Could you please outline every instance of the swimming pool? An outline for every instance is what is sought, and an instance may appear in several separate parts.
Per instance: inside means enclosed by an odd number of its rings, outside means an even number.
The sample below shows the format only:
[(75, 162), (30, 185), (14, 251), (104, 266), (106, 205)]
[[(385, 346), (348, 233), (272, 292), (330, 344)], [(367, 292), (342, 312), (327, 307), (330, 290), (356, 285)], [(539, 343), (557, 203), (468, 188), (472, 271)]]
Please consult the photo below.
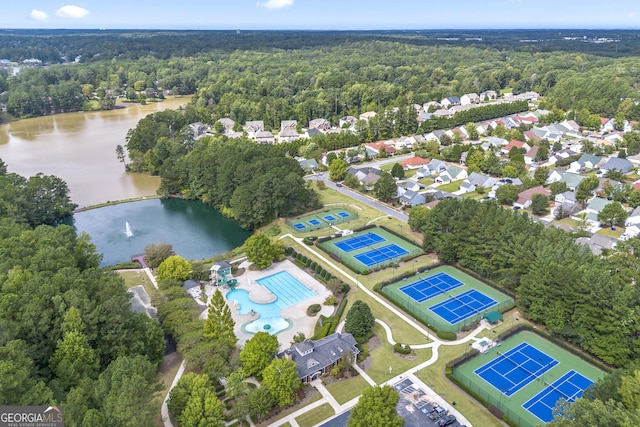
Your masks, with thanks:
[(267, 304), (261, 304), (253, 302), (249, 297), (249, 293), (245, 290), (241, 289), (234, 289), (227, 294), (226, 298), (238, 305), (240, 314), (248, 314), (253, 311), (259, 314), (259, 319), (243, 324), (243, 329), (250, 333), (255, 333), (261, 331), (266, 331), (274, 335), (282, 331), (287, 329), (291, 326), (291, 322), (280, 315), (283, 309), (317, 295), (317, 293), (307, 287), (286, 271), (282, 271), (272, 275), (256, 280), (257, 283), (266, 287), (276, 296), (276, 300)]

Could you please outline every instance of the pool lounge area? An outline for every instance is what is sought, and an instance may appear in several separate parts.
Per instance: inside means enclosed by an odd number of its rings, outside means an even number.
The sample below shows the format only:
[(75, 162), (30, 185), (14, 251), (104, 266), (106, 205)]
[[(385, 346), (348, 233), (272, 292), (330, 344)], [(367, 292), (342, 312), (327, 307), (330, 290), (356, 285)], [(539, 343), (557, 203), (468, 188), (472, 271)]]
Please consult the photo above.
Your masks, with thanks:
[[(282, 344), (288, 345), (296, 333), (301, 332), (308, 337), (313, 335), (314, 327), (319, 315), (311, 317), (306, 314), (307, 308), (312, 304), (322, 304), (330, 292), (321, 283), (290, 261), (286, 260), (261, 271), (253, 271), (247, 268), (245, 273), (238, 277), (238, 284), (235, 289), (224, 289), (226, 300), (231, 309), (236, 324), (234, 330), (240, 344), (249, 339), (256, 333), (263, 331), (275, 335)], [(334, 307), (323, 306), (320, 314), (329, 315), (333, 312)]]

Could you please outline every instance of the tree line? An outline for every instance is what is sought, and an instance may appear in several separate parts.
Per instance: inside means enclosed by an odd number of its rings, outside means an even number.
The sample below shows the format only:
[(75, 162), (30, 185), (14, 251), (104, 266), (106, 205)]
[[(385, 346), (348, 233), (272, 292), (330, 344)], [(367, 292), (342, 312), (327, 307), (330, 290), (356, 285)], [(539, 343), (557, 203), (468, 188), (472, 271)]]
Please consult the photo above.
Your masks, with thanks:
[(541, 224), (530, 220), (526, 214), (513, 213), (492, 202), (483, 203), (472, 200), (444, 199), (432, 211), (419, 207), (411, 209), (409, 222), (411, 227), (424, 233), (424, 250), (437, 253), (442, 262), (459, 264), (474, 271), (510, 291), (515, 291), (517, 305), (529, 319), (546, 327), (551, 333), (579, 346), (604, 361), (617, 366), (625, 366), (640, 355), (640, 328), (638, 307), (640, 295), (635, 285), (640, 261), (638, 254), (639, 238), (619, 243), (617, 248), (600, 257), (593, 256), (587, 247), (576, 245), (574, 235), (553, 227), (546, 228)]
[(164, 352), (164, 334), (157, 320), (132, 312), (128, 294), (121, 276), (98, 269), (101, 258), (85, 234), (77, 236), (72, 227), (67, 225), (51, 226), (46, 224), (59, 223), (73, 208), (65, 183), (55, 177), (38, 176), (27, 179), (14, 174), (7, 174), (3, 162), (0, 171), (0, 253), (0, 335), (0, 402), (4, 405), (43, 405), (60, 404), (65, 407), (65, 422), (71, 426), (154, 425), (158, 402), (154, 399), (159, 383), (156, 371)]

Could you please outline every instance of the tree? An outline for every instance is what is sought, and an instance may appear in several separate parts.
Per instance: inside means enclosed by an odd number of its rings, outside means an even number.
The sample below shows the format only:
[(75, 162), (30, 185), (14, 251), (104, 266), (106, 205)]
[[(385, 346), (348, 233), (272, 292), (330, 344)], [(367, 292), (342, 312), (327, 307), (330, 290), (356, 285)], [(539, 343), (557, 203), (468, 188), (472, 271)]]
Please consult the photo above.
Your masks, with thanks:
[(347, 174), (343, 184), (350, 188), (357, 189), (360, 185), (360, 183), (358, 179), (355, 175), (351, 174)]
[(390, 386), (386, 385), (382, 387), (372, 387), (365, 390), (352, 410), (348, 423), (348, 427), (401, 427), (405, 424), (403, 418), (399, 416), (396, 410), (396, 406), (399, 400), (399, 393)]
[(267, 235), (263, 233), (256, 233), (248, 238), (245, 243), (245, 249), (248, 260), (254, 263), (255, 266), (259, 269), (263, 269), (271, 265), (273, 261), (283, 256), (284, 252), (284, 249), (280, 241), (273, 243)]
[(176, 385), (170, 392), (168, 403), (168, 409), (171, 415), (175, 418), (179, 418), (182, 414), (193, 392), (198, 389), (208, 387), (210, 383), (210, 381), (207, 375), (200, 375), (193, 372), (189, 372), (181, 377)]
[(123, 145), (118, 144), (116, 147), (116, 154), (118, 161), (119, 161), (124, 164), (125, 162), (125, 157), (124, 150), (122, 146)]
[(343, 159), (337, 158), (331, 162), (329, 166), (329, 178), (333, 181), (340, 181), (344, 180), (347, 173), (348, 163)]
[(273, 359), (277, 351), (279, 344), (277, 338), (265, 332), (258, 332), (249, 340), (245, 343), (244, 347), (240, 352), (240, 359), (244, 372), (249, 376), (255, 376), (260, 378), (264, 369), (268, 366)]
[(581, 202), (585, 201), (592, 196), (593, 192), (600, 184), (600, 182), (597, 176), (588, 176), (581, 181), (577, 188), (575, 193), (576, 195), (576, 199)]
[(280, 406), (283, 407), (293, 402), (296, 392), (301, 385), (297, 372), (297, 364), (291, 360), (284, 358), (274, 358), (271, 362), (264, 370), (262, 376), (263, 378), (262, 385), (268, 389), (275, 403)]
[(603, 207), (601, 211), (598, 214), (598, 220), (602, 223), (607, 224), (610, 226), (618, 225), (619, 226), (624, 226), (626, 220), (628, 215), (623, 206), (619, 202), (615, 202), (610, 203)]
[(430, 209), (423, 206), (415, 206), (408, 210), (409, 216), (408, 223), (411, 229), (415, 231), (421, 231), (423, 226), (426, 225), (430, 214)]
[(628, 204), (633, 208), (640, 206), (640, 190), (633, 190), (629, 193), (628, 200)]
[(182, 282), (192, 277), (193, 271), (193, 267), (191, 263), (185, 259), (177, 255), (171, 255), (158, 266), (157, 273), (157, 280), (160, 282), (172, 282), (177, 281)]
[(548, 197), (543, 194), (534, 194), (532, 197), (531, 209), (534, 215), (542, 215), (547, 212), (549, 201)]
[(371, 330), (375, 323), (375, 319), (369, 307), (365, 302), (358, 300), (352, 306), (346, 315), (345, 326), (345, 331), (352, 334), (357, 341), (363, 341), (369, 338)]
[(197, 387), (193, 389), (185, 407), (182, 413), (178, 418), (181, 427), (221, 427), (225, 426), (224, 417), (224, 409), (222, 404), (216, 396), (215, 391), (210, 385)]
[(395, 197), (397, 193), (397, 186), (395, 181), (393, 177), (387, 172), (383, 172), (379, 179), (378, 179), (374, 185), (373, 191), (376, 197), (380, 200), (385, 201), (389, 201)]
[(539, 185), (544, 185), (549, 175), (549, 169), (546, 167), (540, 167), (535, 170), (534, 175), (534, 179), (538, 186)]
[(465, 129), (469, 135), (469, 139), (473, 141), (478, 141), (479, 137), (478, 131), (476, 126), (474, 123), (470, 122), (465, 125)]
[(226, 388), (227, 394), (230, 398), (237, 398), (245, 394), (248, 389), (248, 385), (245, 381), (246, 375), (242, 369), (238, 369), (227, 376)]
[(398, 178), (400, 179), (404, 178), (405, 174), (405, 172), (401, 164), (399, 163), (394, 163), (394, 164), (391, 170), (391, 174), (394, 178)]
[(537, 162), (546, 161), (549, 157), (549, 150), (548, 146), (544, 144), (540, 144), (537, 152), (534, 159)]
[(496, 198), (498, 202), (504, 205), (510, 205), (518, 199), (519, 190), (515, 185), (511, 184), (506, 184), (499, 187), (496, 191)]
[(233, 348), (238, 340), (234, 333), (234, 328), (235, 324), (229, 307), (226, 303), (222, 292), (216, 288), (209, 302), (208, 315), (204, 325), (204, 337), (210, 340), (219, 340)]
[(166, 259), (170, 256), (174, 254), (173, 248), (171, 244), (167, 243), (159, 243), (157, 244), (150, 244), (145, 247), (145, 260), (148, 266), (152, 268), (156, 268)]

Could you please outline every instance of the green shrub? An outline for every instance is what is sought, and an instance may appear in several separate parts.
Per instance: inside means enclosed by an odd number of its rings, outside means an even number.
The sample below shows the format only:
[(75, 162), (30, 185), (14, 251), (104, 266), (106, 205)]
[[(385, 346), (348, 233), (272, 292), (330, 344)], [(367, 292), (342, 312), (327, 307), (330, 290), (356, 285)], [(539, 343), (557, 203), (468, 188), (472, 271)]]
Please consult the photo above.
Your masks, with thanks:
[(457, 336), (455, 332), (441, 331), (437, 331), (436, 335), (440, 338), (444, 340), (447, 340), (452, 341), (456, 339), (458, 337)]
[(310, 316), (315, 316), (321, 309), (321, 305), (319, 304), (313, 304), (309, 306), (307, 310), (307, 314)]
[(337, 304), (337, 300), (335, 296), (334, 295), (330, 295), (325, 299), (324, 304), (324, 305), (331, 306), (335, 305)]
[(308, 237), (306, 237), (303, 239), (303, 243), (310, 246), (313, 245), (313, 241)]
[(336, 317), (338, 320), (341, 317), (345, 309), (347, 303), (347, 299), (345, 296), (341, 301), (336, 312), (335, 318)]
[(410, 346), (407, 344), (396, 343), (394, 346), (394, 352), (395, 352), (406, 355), (407, 354), (411, 353), (412, 350)]
[(366, 269), (361, 272), (362, 275), (366, 275), (370, 274), (369, 270)]

